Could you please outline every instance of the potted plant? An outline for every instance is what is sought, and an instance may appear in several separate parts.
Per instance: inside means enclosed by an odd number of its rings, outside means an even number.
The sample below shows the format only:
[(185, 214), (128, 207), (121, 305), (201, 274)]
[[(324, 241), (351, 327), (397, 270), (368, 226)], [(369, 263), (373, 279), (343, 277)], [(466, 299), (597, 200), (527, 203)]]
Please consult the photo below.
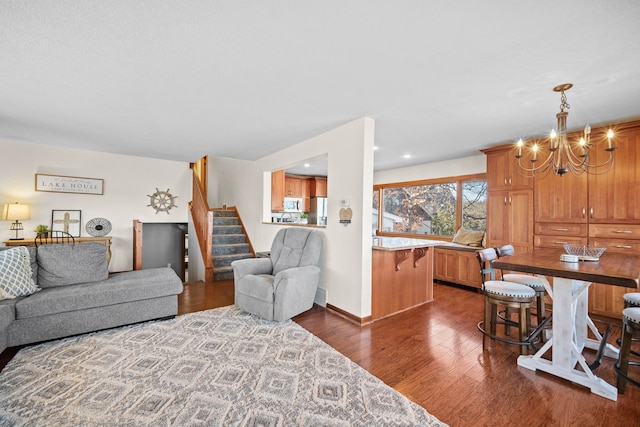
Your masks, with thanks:
[(307, 224), (308, 222), (308, 214), (306, 213), (302, 213), (300, 216), (300, 221), (298, 221), (302, 224)]
[(43, 224), (39, 225), (33, 230), (38, 234), (43, 233), (45, 233), (44, 238), (48, 237), (49, 227), (46, 225), (41, 225)]

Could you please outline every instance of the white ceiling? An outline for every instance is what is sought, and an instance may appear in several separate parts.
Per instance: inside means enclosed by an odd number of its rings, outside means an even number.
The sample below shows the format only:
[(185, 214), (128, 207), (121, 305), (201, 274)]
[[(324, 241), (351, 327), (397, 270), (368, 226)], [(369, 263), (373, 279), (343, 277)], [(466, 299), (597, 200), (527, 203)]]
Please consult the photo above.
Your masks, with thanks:
[(544, 134), (554, 126), (560, 100), (551, 88), (567, 81), (575, 85), (567, 94), (570, 106), (569, 128), (640, 116), (640, 0), (437, 1), (319, 0), (191, 0), (0, 1), (0, 139), (193, 162), (205, 154), (254, 160), (366, 115), (376, 120), (376, 171), (476, 154), (481, 148), (527, 136)]

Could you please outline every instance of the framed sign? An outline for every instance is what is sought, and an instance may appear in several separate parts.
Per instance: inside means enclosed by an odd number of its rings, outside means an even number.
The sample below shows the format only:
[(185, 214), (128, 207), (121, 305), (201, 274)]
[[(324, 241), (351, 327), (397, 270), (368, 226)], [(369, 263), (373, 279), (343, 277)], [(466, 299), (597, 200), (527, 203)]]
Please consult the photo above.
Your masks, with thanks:
[(102, 179), (79, 177), (62, 176), (43, 174), (35, 174), (35, 191), (51, 192), (72, 193), (102, 195), (103, 193), (104, 180)]
[(81, 210), (52, 210), (52, 223), (51, 230), (55, 231), (57, 230), (66, 232), (70, 234), (74, 237), (80, 237), (81, 223)]

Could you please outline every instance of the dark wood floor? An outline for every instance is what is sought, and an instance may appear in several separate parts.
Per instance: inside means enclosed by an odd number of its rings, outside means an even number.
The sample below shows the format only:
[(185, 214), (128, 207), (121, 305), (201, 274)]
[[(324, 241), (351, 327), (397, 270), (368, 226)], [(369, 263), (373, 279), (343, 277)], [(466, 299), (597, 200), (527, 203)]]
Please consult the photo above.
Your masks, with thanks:
[[(545, 373), (533, 372), (517, 366), (518, 348), (496, 341), (488, 351), (483, 352), (481, 335), (475, 325), (482, 316), (483, 297), (474, 291), (436, 284), (434, 290), (435, 302), (361, 327), (330, 311), (317, 306), (293, 319), (299, 324), (443, 421), (453, 426), (573, 426), (640, 426), (640, 388), (629, 386), (625, 394), (619, 395), (617, 403), (593, 394), (587, 389)], [(179, 300), (179, 314), (225, 306), (233, 303), (233, 281), (206, 284), (200, 282), (187, 284)], [(616, 383), (612, 360), (606, 358), (595, 374), (611, 383)], [(0, 368), (16, 353), (10, 349), (0, 356)], [(619, 328), (614, 328), (610, 342), (620, 335)]]

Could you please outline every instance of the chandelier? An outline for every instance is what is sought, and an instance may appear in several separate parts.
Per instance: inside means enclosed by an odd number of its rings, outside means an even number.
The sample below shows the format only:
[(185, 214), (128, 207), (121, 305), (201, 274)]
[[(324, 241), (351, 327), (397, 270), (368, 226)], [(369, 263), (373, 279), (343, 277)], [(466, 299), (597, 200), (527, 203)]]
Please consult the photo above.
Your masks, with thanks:
[[(590, 150), (596, 145), (591, 142), (591, 129), (589, 125), (585, 126), (582, 137), (576, 141), (570, 142), (567, 137), (566, 126), (569, 106), (565, 92), (573, 86), (570, 82), (553, 88), (553, 92), (561, 92), (560, 112), (556, 114), (557, 122), (557, 130), (552, 131), (548, 140), (548, 144), (537, 142), (527, 144), (521, 138), (516, 145), (517, 153), (515, 157), (522, 174), (525, 176), (539, 178), (546, 176), (550, 171), (561, 176), (568, 172), (577, 176), (585, 172), (589, 174), (603, 174), (609, 171), (613, 165), (614, 161), (613, 152), (617, 149), (613, 144), (614, 131), (610, 128), (605, 136), (607, 141), (604, 150), (608, 153), (608, 157), (604, 162), (597, 164), (591, 163)], [(529, 166), (523, 156), (523, 151), (528, 152)]]

